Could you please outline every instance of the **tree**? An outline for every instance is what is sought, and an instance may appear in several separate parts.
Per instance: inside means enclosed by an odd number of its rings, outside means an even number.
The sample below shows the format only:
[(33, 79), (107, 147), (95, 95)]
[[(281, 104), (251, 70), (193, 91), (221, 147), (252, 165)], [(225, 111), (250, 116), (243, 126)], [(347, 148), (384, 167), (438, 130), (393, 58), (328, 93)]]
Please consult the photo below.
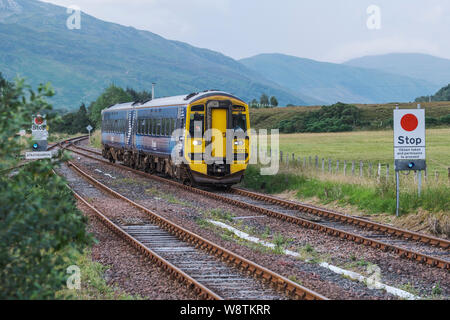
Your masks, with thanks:
[(255, 108), (257, 107), (258, 103), (259, 102), (255, 99), (253, 99), (250, 103), (250, 107)]
[(278, 102), (275, 96), (273, 96), (270, 98), (270, 102), (271, 106), (276, 107), (278, 106)]
[(337, 103), (333, 105), (320, 107), (321, 109), (304, 113), (298, 115), (294, 115), (292, 118), (280, 121), (278, 126), (281, 132), (289, 133), (292, 132), (336, 132), (351, 131), (361, 123), (361, 111), (356, 106), (337, 102)]
[(88, 117), (86, 108), (84, 102), (77, 112), (69, 113), (64, 115), (55, 121), (52, 125), (51, 130), (57, 132), (62, 132), (70, 134), (82, 133), (86, 133), (86, 127), (92, 123)]
[(131, 97), (133, 101), (140, 101), (142, 102), (147, 101), (152, 99), (152, 95), (151, 92), (145, 91), (146, 90), (139, 92), (131, 88), (127, 87), (126, 91)]
[(269, 99), (267, 95), (263, 93), (260, 98), (260, 104), (264, 106), (268, 105), (269, 103)]
[(435, 95), (429, 96), (423, 96), (415, 99), (416, 102), (420, 102), (439, 101), (450, 101), (450, 84), (440, 89)]
[(101, 111), (106, 108), (110, 106), (115, 104), (129, 102), (134, 101), (132, 96), (125, 90), (113, 84), (111, 84), (97, 99), (96, 101), (92, 102), (89, 108), (89, 117), (92, 123), (96, 128), (100, 127), (101, 121)]
[[(79, 253), (92, 242), (92, 238), (86, 231), (87, 220), (77, 208), (74, 200), (63, 179), (52, 172), (53, 168), (60, 163), (47, 160), (31, 162), (20, 169), (15, 174), (0, 174), (0, 299), (55, 299), (55, 292), (62, 289), (68, 276), (65, 269), (74, 263), (74, 254)], [(51, 109), (45, 98), (54, 95), (50, 85), (40, 85), (36, 93), (26, 86), (23, 80), (17, 80), (15, 84), (9, 83), (0, 74), (0, 137), (2, 141), (0, 145), (0, 171), (18, 164), (18, 155), (23, 149), (22, 137), (15, 135), (19, 130), (30, 126), (31, 115), (38, 112), (49, 113)]]
[(124, 89), (113, 84), (111, 84), (95, 101), (91, 103), (88, 109), (89, 119), (91, 123), (95, 128), (99, 128), (101, 123), (101, 111), (106, 108), (112, 105), (120, 103), (139, 101), (142, 102), (147, 101), (151, 99), (151, 93), (147, 91), (137, 91), (131, 88)]
[(75, 121), (74, 119), (73, 127), (74, 133), (78, 133), (86, 132), (86, 127), (91, 124), (90, 120), (89, 120), (86, 107), (84, 103), (80, 106), (80, 107), (78, 111), (75, 116)]

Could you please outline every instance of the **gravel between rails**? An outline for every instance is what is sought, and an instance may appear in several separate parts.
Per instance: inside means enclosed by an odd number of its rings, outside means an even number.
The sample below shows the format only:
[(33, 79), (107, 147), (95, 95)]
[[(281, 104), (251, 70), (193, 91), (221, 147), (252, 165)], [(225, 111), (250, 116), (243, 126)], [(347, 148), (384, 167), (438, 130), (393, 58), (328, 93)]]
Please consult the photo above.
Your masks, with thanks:
[(251, 204), (295, 217), (299, 217), (319, 223), (328, 226), (363, 236), (369, 238), (382, 241), (389, 244), (395, 245), (438, 258), (450, 262), (450, 250), (439, 247), (434, 247), (421, 242), (407, 240), (393, 236), (387, 235), (383, 232), (366, 229), (334, 220), (329, 218), (316, 216), (312, 214), (305, 213), (298, 210), (288, 209), (280, 205), (274, 204), (269, 204), (265, 201), (253, 199), (242, 195), (232, 194), (225, 192), (216, 192), (220, 195), (235, 200)]
[(72, 172), (68, 177), (69, 183), (74, 190), (92, 203), (103, 212), (115, 223), (142, 243), (150, 248), (165, 259), (184, 271), (192, 277), (225, 299), (251, 300), (283, 300), (287, 297), (259, 281), (210, 255), (175, 237), (168, 232), (151, 223), (147, 214), (135, 208), (128, 203), (104, 193), (80, 177), (75, 177)]
[[(154, 181), (147, 179), (142, 179), (133, 174), (126, 172), (126, 170), (113, 168), (106, 165), (103, 167), (93, 160), (87, 160), (82, 163), (87, 165), (86, 169), (98, 179), (107, 185), (153, 210), (192, 231), (274, 271), (301, 281), (301, 284), (318, 292), (330, 298), (339, 299), (363, 299), (374, 298), (394, 298), (381, 291), (367, 289), (364, 285), (348, 280), (315, 265), (301, 262), (295, 259), (273, 254), (265, 254), (236, 243), (224, 240), (215, 232), (211, 230), (200, 228), (194, 220), (201, 215), (200, 211), (212, 204), (200, 203), (190, 204), (186, 206), (178, 204), (170, 203), (156, 196), (150, 204), (146, 201), (148, 197), (142, 187), (151, 189), (155, 187)], [(191, 202), (197, 199), (187, 192), (186, 197), (190, 198)], [(158, 189), (165, 194), (170, 194), (168, 190)], [(121, 219), (128, 219), (126, 212)], [(105, 173), (114, 177), (115, 179), (105, 175)], [(141, 190), (135, 190), (136, 185)], [(119, 174), (121, 170), (124, 174)], [(103, 172), (95, 171), (97, 169)]]
[[(364, 285), (344, 278), (315, 264), (307, 263), (288, 257), (275, 254), (263, 253), (256, 251), (232, 241), (224, 240), (216, 231), (202, 228), (196, 223), (201, 216), (201, 212), (212, 208), (221, 209), (232, 213), (238, 217), (246, 217), (257, 216), (256, 213), (224, 204), (212, 199), (192, 194), (187, 191), (137, 175), (122, 168), (113, 167), (77, 155), (84, 167), (97, 178), (110, 187), (194, 232), (195, 232), (268, 268), (287, 276), (294, 276), (302, 281), (302, 284), (330, 298), (345, 299), (389, 299), (396, 298), (379, 290), (370, 290)], [(273, 234), (279, 233), (293, 240), (289, 243), (290, 247), (303, 247), (308, 244), (317, 252), (326, 256), (331, 263), (341, 266), (349, 264), (354, 266), (358, 261), (369, 262), (377, 265), (381, 268), (382, 280), (386, 284), (402, 288), (404, 287), (417, 294), (424, 296), (431, 295), (432, 287), (438, 283), (444, 297), (448, 297), (450, 293), (450, 282), (447, 271), (433, 268), (400, 258), (392, 253), (387, 253), (333, 237), (286, 223), (273, 218), (261, 216), (257, 218), (243, 219), (240, 229), (247, 226), (261, 235), (268, 226)], [(104, 175), (110, 173), (115, 179)], [(362, 273), (365, 267), (358, 266)], [(100, 169), (101, 173), (94, 171)]]
[[(152, 300), (198, 300), (198, 296), (176, 281), (172, 280), (166, 273), (147, 260), (132, 247), (123, 241), (120, 237), (113, 233), (101, 222), (96, 218), (94, 213), (86, 206), (82, 202), (78, 201), (78, 207), (89, 217), (88, 231), (91, 232), (98, 241), (92, 248), (92, 259), (108, 267), (104, 274), (104, 278), (108, 285), (115, 286), (129, 294)], [(70, 183), (81, 180), (66, 165), (62, 165), (60, 169), (56, 170), (58, 173), (63, 174)], [(83, 195), (90, 198), (97, 197), (105, 196), (96, 189), (87, 185), (83, 184)], [(104, 201), (111, 204), (110, 199), (105, 198)]]

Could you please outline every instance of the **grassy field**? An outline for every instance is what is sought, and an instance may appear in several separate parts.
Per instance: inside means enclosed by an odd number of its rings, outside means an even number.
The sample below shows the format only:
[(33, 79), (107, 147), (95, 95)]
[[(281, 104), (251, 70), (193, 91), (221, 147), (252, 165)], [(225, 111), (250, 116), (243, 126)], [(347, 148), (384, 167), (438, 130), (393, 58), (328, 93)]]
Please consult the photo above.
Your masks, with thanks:
[[(394, 216), (396, 207), (393, 162), (393, 131), (361, 131), (341, 133), (305, 133), (280, 135), (280, 148), (284, 155), (288, 154), (291, 160), (293, 152), (296, 158), (312, 157), (313, 165), (315, 156), (320, 157), (319, 169), (315, 170), (308, 166), (303, 167), (302, 162), (291, 163), (287, 167), (284, 160), (277, 175), (271, 176), (260, 176), (258, 166), (249, 166), (242, 185), (253, 190), (266, 192), (290, 199), (299, 200), (352, 214), (367, 214), (378, 216), (379, 221), (393, 223), (397, 226), (411, 228), (417, 231), (425, 231), (437, 235), (450, 237), (450, 183), (447, 176), (450, 165), (450, 128), (427, 129), (427, 153), (428, 179), (423, 181), (422, 194), (420, 198), (417, 193), (417, 182), (413, 174), (401, 175), (401, 218), (396, 220)], [(390, 163), (390, 179), (385, 179), (385, 167), (381, 170), (382, 178), (378, 179), (374, 175), (369, 178), (367, 174), (367, 162), (372, 162), (374, 174), (378, 163)], [(352, 176), (348, 165), (346, 177), (342, 173), (343, 160), (356, 161), (355, 176)], [(359, 178), (359, 160), (364, 161), (364, 176)], [(328, 158), (333, 160), (333, 173), (328, 172)], [(326, 159), (325, 172), (321, 170), (321, 158)], [(340, 160), (340, 172), (335, 173), (336, 160)], [(438, 171), (438, 180), (433, 174)]]
[[(280, 149), (284, 154), (288, 153), (290, 154), (294, 153), (296, 157), (309, 157), (309, 156), (337, 160), (360, 160), (393, 164), (393, 131), (355, 131), (357, 132), (333, 133), (318, 133), (280, 134)], [(439, 171), (440, 175), (445, 175), (450, 165), (450, 128), (443, 128), (441, 129), (430, 129), (426, 131), (427, 147), (427, 161), (429, 172)]]

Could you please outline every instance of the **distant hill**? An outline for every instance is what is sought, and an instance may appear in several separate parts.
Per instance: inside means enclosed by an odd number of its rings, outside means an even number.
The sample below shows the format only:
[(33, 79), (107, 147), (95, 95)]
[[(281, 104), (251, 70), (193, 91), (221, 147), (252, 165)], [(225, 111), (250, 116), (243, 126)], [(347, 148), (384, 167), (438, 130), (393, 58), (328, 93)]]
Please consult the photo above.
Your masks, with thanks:
[(338, 101), (350, 103), (381, 103), (403, 101), (413, 101), (418, 95), (431, 93), (437, 89), (436, 85), (427, 81), (381, 71), (338, 64), (322, 62), (280, 54), (261, 54), (256, 56), (239, 60), (242, 64), (251, 69), (287, 88), (303, 96), (307, 96), (312, 99), (316, 99), (328, 104), (334, 103)]
[(150, 89), (152, 81), (157, 83), (156, 93), (158, 97), (187, 93), (209, 89), (220, 89), (234, 94), (248, 101), (259, 96), (263, 93), (276, 96), (282, 105), (290, 103), (303, 105), (314, 102), (303, 99), (300, 94), (294, 93), (262, 77), (231, 58), (210, 50), (197, 48), (185, 43), (167, 40), (153, 33), (103, 21), (82, 13), (80, 30), (70, 30), (66, 28), (66, 21), (69, 16), (66, 12), (66, 8), (33, 0), (0, 0), (0, 72), (10, 79), (19, 74), (28, 78), (32, 85), (50, 81), (56, 90), (57, 96), (53, 98), (54, 108), (78, 109), (81, 102), (91, 103), (111, 83), (124, 87), (131, 87), (137, 90)]
[(435, 95), (429, 96), (423, 96), (416, 99), (416, 102), (427, 102), (431, 100), (432, 101), (450, 101), (450, 84), (448, 84), (448, 85), (440, 89)]
[(345, 65), (359, 67), (374, 69), (420, 79), (426, 80), (439, 86), (434, 91), (441, 87), (450, 83), (450, 60), (436, 57), (430, 55), (413, 53), (393, 53), (391, 54), (372, 56), (367, 56), (351, 60), (344, 63)]

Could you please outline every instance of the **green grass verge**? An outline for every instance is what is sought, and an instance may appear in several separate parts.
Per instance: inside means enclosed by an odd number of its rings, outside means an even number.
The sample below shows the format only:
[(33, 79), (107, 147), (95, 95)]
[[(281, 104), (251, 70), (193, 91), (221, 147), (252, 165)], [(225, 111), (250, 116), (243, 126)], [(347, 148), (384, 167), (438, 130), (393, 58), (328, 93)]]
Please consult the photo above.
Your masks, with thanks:
[[(260, 176), (258, 166), (249, 166), (246, 172), (242, 185), (247, 188), (272, 194), (281, 193), (287, 191), (296, 191), (298, 198), (311, 198), (315, 197), (324, 203), (337, 202), (342, 205), (352, 205), (359, 209), (369, 213), (385, 213), (394, 214), (396, 209), (396, 202), (395, 187), (393, 183), (389, 182), (381, 182), (372, 186), (354, 184), (330, 181), (324, 181), (301, 174), (280, 173), (272, 176)], [(422, 196), (419, 198), (416, 192), (406, 190), (401, 192), (401, 214), (415, 212), (418, 208), (422, 208), (431, 212), (447, 211), (450, 205), (450, 188), (442, 183), (435, 186), (429, 186), (422, 192)]]
[(103, 276), (108, 267), (92, 260), (91, 251), (87, 248), (83, 254), (78, 255), (74, 264), (80, 268), (81, 278), (81, 289), (69, 289), (67, 288), (63, 289), (56, 294), (59, 299), (70, 300), (142, 300), (143, 298), (139, 296), (129, 295), (119, 288), (108, 285)]

